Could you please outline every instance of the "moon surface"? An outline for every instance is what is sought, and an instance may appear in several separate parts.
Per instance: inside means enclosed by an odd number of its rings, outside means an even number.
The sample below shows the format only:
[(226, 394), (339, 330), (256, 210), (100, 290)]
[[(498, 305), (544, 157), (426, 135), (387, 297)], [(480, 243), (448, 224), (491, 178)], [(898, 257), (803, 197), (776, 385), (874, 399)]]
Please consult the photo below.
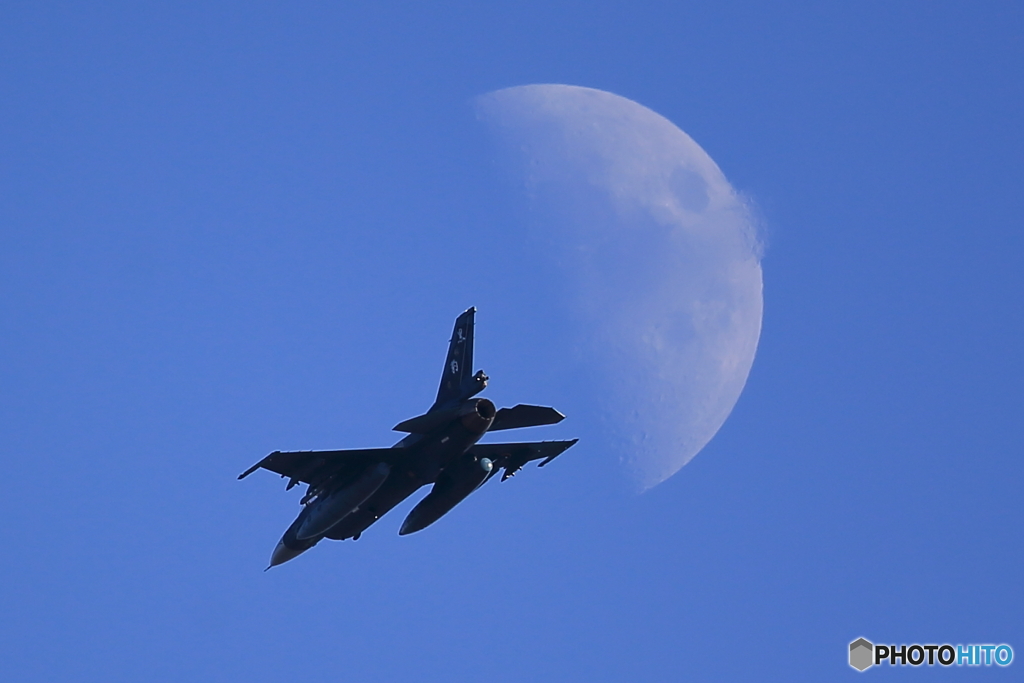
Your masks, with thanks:
[(708, 154), (675, 124), (632, 100), (601, 90), (567, 85), (547, 84), (506, 88), (477, 98), (477, 114), (510, 153), (508, 166), (528, 195), (540, 245), (566, 276), (565, 297), (577, 336), (578, 359), (617, 453), (642, 489), (653, 487), (676, 473), (712, 439), (732, 411), (748, 378), (759, 339), (763, 312), (761, 248), (749, 205), (731, 186)]

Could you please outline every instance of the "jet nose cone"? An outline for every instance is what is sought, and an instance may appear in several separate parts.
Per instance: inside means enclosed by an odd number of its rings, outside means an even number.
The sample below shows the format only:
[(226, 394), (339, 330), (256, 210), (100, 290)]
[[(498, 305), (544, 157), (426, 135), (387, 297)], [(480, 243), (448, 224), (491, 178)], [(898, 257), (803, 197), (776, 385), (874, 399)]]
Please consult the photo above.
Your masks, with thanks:
[(278, 543), (273, 552), (268, 569), (275, 566), (282, 564), (296, 557), (305, 551), (303, 550), (295, 550), (287, 547), (282, 540), (282, 541)]
[(402, 536), (414, 533), (426, 527), (428, 525), (423, 523), (423, 519), (424, 515), (419, 512), (416, 508), (406, 517), (399, 531), (399, 535)]

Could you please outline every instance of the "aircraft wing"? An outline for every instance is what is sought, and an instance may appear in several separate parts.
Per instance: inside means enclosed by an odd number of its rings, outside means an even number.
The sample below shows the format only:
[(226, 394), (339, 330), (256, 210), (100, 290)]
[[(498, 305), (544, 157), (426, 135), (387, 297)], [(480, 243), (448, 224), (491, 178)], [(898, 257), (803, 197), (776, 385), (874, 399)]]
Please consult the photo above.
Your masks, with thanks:
[(265, 469), (291, 479), (288, 489), (300, 482), (312, 485), (329, 476), (344, 475), (349, 471), (363, 470), (369, 465), (376, 462), (385, 462), (392, 465), (402, 454), (401, 449), (387, 448), (376, 448), (372, 449), (361, 449), (322, 451), (273, 452), (241, 474), (237, 479), (242, 479), (261, 468)]
[(523, 404), (519, 404), (512, 408), (502, 408), (498, 410), (489, 431), (493, 431), (554, 424), (561, 422), (566, 417), (556, 409), (549, 407), (538, 406)]
[(494, 444), (476, 444), (469, 451), (478, 457), (485, 457), (491, 460), (495, 466), (492, 472), (496, 473), (500, 467), (506, 469), (502, 476), (502, 482), (513, 475), (527, 463), (539, 459), (545, 459), (538, 465), (543, 467), (578, 441), (578, 439), (564, 441), (549, 441), (526, 443)]

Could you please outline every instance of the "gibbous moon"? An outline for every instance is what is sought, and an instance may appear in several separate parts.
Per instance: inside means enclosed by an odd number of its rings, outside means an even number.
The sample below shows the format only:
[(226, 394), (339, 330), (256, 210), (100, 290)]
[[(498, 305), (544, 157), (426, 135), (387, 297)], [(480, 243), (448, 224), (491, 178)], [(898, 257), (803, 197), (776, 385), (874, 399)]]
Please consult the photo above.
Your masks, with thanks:
[(609, 92), (567, 85), (529, 85), (490, 92), (475, 101), (479, 118), (491, 128), (511, 154), (510, 168), (527, 191), (544, 253), (554, 259), (567, 278), (566, 295), (578, 337), (576, 348), (616, 450), (642, 489), (649, 489), (676, 473), (714, 437), (736, 404), (751, 369), (760, 333), (763, 307), (760, 246), (750, 210), (706, 152), (673, 123), (642, 105)]

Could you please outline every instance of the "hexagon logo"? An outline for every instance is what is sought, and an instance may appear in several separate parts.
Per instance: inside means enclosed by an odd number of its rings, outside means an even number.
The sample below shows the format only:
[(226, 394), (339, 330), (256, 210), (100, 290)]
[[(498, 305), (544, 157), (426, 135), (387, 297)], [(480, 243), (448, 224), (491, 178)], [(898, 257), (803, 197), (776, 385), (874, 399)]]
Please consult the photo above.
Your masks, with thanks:
[(873, 665), (873, 644), (862, 637), (850, 643), (849, 650), (849, 665), (859, 671), (863, 671)]

